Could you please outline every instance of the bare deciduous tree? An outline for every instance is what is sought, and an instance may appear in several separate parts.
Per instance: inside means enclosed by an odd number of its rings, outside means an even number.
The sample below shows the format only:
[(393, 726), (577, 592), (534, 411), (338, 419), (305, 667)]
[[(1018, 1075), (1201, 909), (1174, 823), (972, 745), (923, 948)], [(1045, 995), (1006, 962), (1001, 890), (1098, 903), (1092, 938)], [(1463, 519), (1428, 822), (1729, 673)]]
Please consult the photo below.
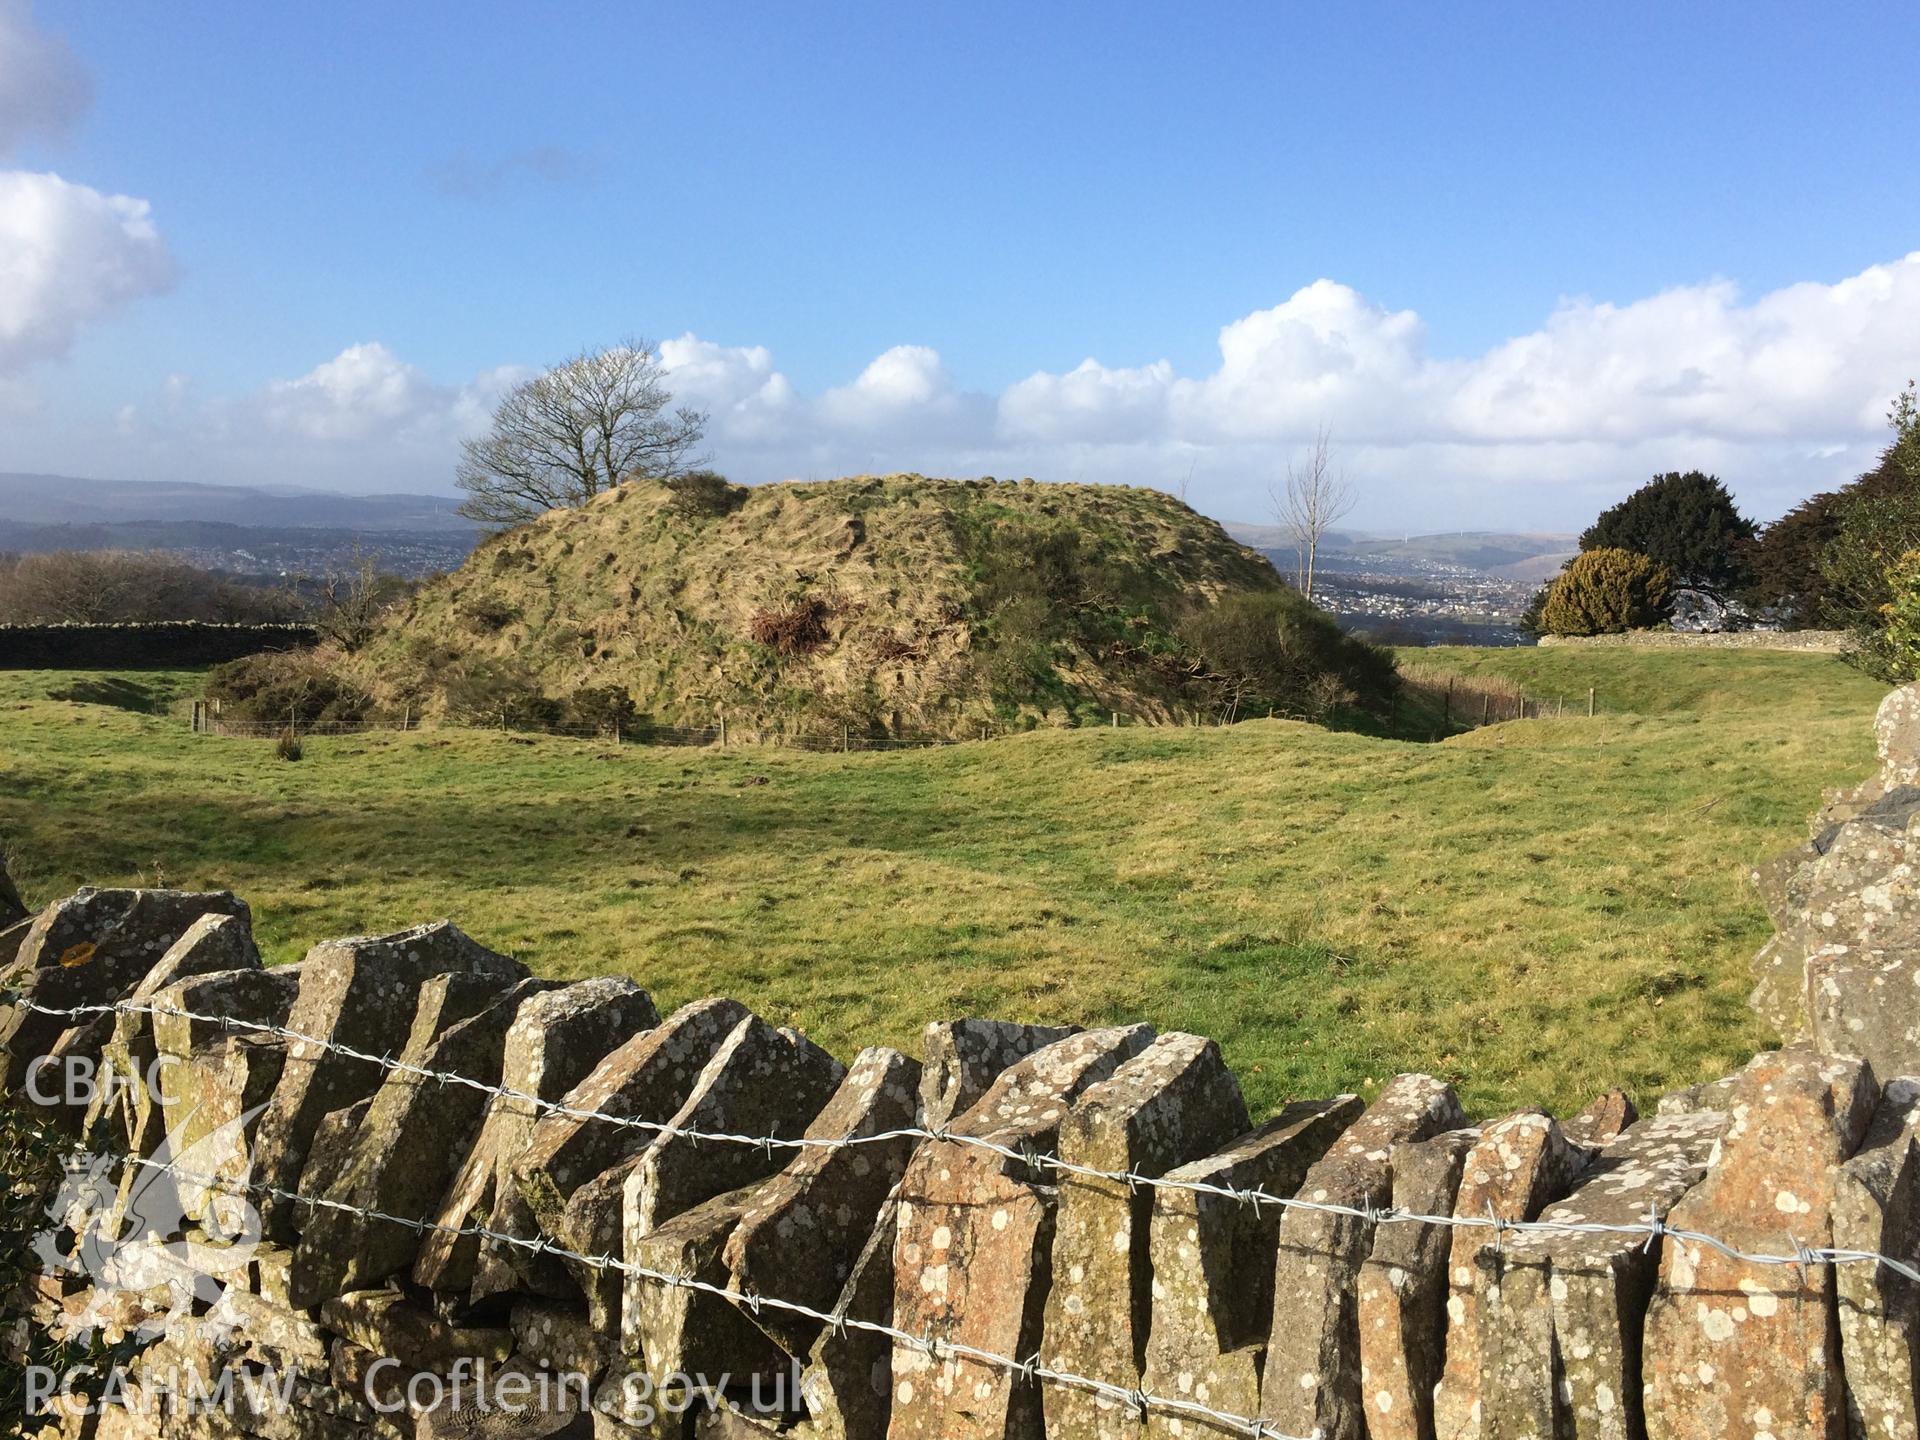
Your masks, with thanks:
[(126, 623), (183, 620), (256, 623), (298, 619), (300, 602), (284, 589), (238, 583), (165, 554), (106, 551), (64, 551), (0, 557), (0, 623)]
[(412, 586), (398, 577), (379, 573), (376, 556), (356, 547), (350, 569), (335, 570), (314, 582), (314, 624), (321, 638), (351, 652), (361, 649), (372, 637), (384, 612), (411, 592)]
[(509, 527), (523, 523), (551, 509), (574, 506), (630, 478), (665, 479), (683, 473), (698, 462), (694, 452), (704, 433), (707, 415), (687, 407), (670, 409), (672, 397), (653, 343), (635, 340), (604, 350), (584, 352), (511, 390), (497, 406), (488, 435), (465, 442), (456, 481), (469, 496), (460, 513), (485, 524)]
[(1269, 498), (1275, 520), (1292, 535), (1297, 557), (1296, 579), (1303, 594), (1312, 597), (1319, 551), (1327, 531), (1351, 510), (1355, 502), (1354, 488), (1344, 472), (1334, 468), (1330, 432), (1323, 426), (1316, 431), (1314, 443), (1301, 464), (1288, 463), (1285, 483), (1269, 485)]

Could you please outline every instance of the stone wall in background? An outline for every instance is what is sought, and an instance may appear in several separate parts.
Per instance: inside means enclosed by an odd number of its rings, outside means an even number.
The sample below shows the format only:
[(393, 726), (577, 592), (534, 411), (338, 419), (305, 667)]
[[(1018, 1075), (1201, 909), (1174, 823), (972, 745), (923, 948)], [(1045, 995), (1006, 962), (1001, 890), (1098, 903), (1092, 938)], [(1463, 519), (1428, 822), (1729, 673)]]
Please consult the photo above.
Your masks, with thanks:
[[(1832, 1246), (1920, 1263), (1920, 970), (1909, 828), (1920, 807), (1920, 688), (1881, 707), (1879, 775), (1823, 810), (1812, 844), (1761, 874), (1782, 933), (1760, 959), (1762, 1008), (1793, 1040), (1721, 1080), (1662, 1097), (1645, 1117), (1617, 1090), (1575, 1115), (1466, 1116), (1446, 1083), (1418, 1074), (1254, 1117), (1211, 1040), (1137, 1025), (1081, 1031), (966, 1018), (929, 1026), (915, 1055), (880, 1047), (839, 1058), (729, 999), (702, 1000), (665, 1015), (628, 979), (544, 982), (445, 923), (316, 945), (298, 965), (263, 970), (245, 903), (226, 893), (86, 889), (0, 930), (6, 1085), (100, 1061), (160, 1084), (49, 1098), (46, 1112), (95, 1155), (50, 1219), (42, 1274), (9, 1303), (43, 1333), (89, 1332), (119, 1346), (133, 1377), (105, 1414), (46, 1417), (48, 1436), (772, 1436), (827, 1440), (1135, 1440), (1259, 1434), (1332, 1440), (1836, 1440), (1914, 1437), (1920, 1288), (1887, 1267), (1806, 1258)], [(210, 1415), (197, 1400), (223, 1376), (275, 1377), (286, 1387)], [(128, 1000), (114, 1015), (45, 1015)]]
[(183, 621), (117, 624), (0, 625), (0, 669), (52, 669), (56, 670), (189, 668), (222, 663), (260, 652), (289, 650), (315, 644), (319, 634), (310, 626), (283, 624), (225, 624)]
[(1541, 636), (1538, 643), (1543, 646), (1626, 647), (1697, 649), (1773, 650), (1839, 654), (1846, 649), (1848, 638), (1845, 632), (1819, 630), (1775, 631), (1693, 632), (1647, 630), (1590, 636)]

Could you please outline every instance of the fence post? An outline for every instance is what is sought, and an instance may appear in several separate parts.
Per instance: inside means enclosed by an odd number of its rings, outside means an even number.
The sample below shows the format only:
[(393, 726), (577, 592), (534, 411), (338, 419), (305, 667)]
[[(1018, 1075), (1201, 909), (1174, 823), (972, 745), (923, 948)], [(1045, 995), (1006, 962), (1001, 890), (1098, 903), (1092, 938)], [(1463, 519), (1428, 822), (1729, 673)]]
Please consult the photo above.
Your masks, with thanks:
[(850, 749), (850, 727), (843, 723), (842, 748), (842, 753), (847, 753)]
[(617, 716), (613, 722), (613, 742), (617, 748), (622, 742), (622, 729), (620, 720)]
[(1595, 713), (1595, 706), (1596, 688), (1590, 686), (1588, 696), (1587, 713), (1589, 718), (1593, 717)]
[(1492, 691), (1487, 691), (1483, 697), (1483, 711), (1482, 726), (1491, 723), (1492, 707)]
[(727, 744), (727, 725), (725, 716), (719, 717), (719, 745), (724, 748)]

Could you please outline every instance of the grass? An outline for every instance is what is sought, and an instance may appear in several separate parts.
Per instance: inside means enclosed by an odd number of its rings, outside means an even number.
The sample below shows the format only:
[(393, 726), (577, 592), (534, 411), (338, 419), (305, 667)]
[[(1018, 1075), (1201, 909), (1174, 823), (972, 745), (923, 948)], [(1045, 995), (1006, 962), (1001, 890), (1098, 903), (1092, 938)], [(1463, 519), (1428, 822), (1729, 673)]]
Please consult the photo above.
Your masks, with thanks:
[(1424, 746), (1265, 720), (1219, 729), (1086, 729), (891, 754), (815, 755), (754, 748), (694, 752), (465, 731), (308, 740), (299, 763), (277, 760), (271, 742), (212, 739), (114, 702), (50, 698), (88, 680), (139, 681), (164, 700), (190, 693), (194, 677), (0, 673), (0, 830), (29, 897), (44, 901), (84, 883), (228, 885), (252, 901), (263, 946), (279, 962), (332, 934), (386, 930), (442, 915), (549, 976), (631, 973), (665, 1006), (725, 991), (849, 1056), (864, 1043), (915, 1046), (924, 1021), (967, 1014), (1088, 1023), (1141, 1019), (1217, 1037), (1259, 1111), (1289, 1097), (1372, 1089), (1397, 1070), (1423, 1069), (1449, 1077), (1478, 1114), (1534, 1102), (1566, 1113), (1615, 1083), (1641, 1098), (1731, 1070), (1770, 1037), (1744, 1007), (1748, 958), (1768, 933), (1744, 870), (1799, 840), (1823, 787), (1857, 781), (1870, 767), (1875, 686), (1825, 656), (1579, 650), (1423, 651), (1432, 665), (1508, 680), (1536, 696), (1599, 690), (1601, 715), (1507, 723)]

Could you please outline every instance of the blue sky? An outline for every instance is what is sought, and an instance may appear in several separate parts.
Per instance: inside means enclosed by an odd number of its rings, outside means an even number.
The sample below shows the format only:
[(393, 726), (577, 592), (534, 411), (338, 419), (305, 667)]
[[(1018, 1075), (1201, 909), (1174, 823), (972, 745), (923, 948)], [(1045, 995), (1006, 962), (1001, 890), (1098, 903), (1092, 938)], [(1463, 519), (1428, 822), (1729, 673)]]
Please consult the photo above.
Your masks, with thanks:
[(1376, 526), (1572, 528), (1656, 468), (1717, 468), (1763, 517), (1869, 462), (1887, 401), (1920, 362), (1920, 190), (1912, 181), (1914, 7), (1155, 6), (199, 5), (0, 2), (0, 206), (0, 380), (0, 469), (380, 488), (445, 489), (457, 449), (505, 384), (582, 346), (649, 335), (709, 411), (715, 463), (750, 481), (879, 467), (1177, 485), (1212, 514), (1260, 519), (1266, 483), (1326, 423)]

